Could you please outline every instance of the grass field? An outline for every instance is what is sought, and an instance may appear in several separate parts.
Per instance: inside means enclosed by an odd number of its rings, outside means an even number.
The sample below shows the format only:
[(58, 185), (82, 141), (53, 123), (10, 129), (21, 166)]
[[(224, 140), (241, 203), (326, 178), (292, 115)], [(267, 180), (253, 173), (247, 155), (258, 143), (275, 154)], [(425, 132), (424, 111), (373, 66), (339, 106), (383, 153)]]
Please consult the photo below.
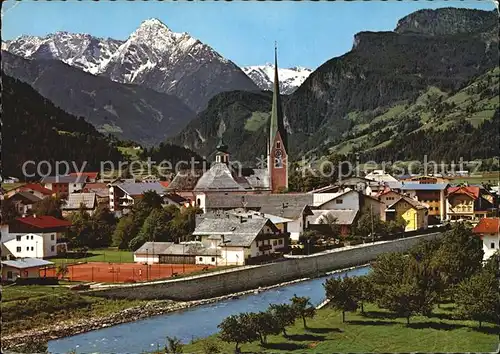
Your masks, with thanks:
[(87, 256), (88, 257), (76, 258), (66, 258), (62, 257), (54, 258), (48, 259), (57, 265), (64, 264), (70, 264), (78, 262), (100, 262), (123, 263), (134, 263), (132, 251), (121, 250), (110, 248), (108, 249), (103, 249), (89, 250)]
[(39, 297), (49, 295), (59, 294), (66, 293), (70, 291), (68, 287), (60, 286), (44, 286), (38, 285), (22, 286), (18, 286), (15, 285), (11, 286), (4, 286), (2, 289), (2, 302), (16, 301)]
[[(482, 329), (477, 328), (477, 322), (457, 320), (453, 319), (453, 304), (444, 304), (441, 309), (436, 308), (433, 316), (429, 318), (420, 316), (411, 318), (410, 326), (406, 326), (406, 319), (396, 318), (390, 313), (380, 309), (373, 305), (365, 306), (366, 313), (363, 317), (360, 313), (346, 313), (346, 323), (341, 323), (341, 313), (327, 308), (318, 311), (316, 317), (308, 320), (308, 330), (304, 330), (301, 320), (297, 320), (295, 325), (287, 330), (290, 338), (286, 339), (282, 336), (269, 336), (267, 345), (262, 346), (257, 342), (241, 345), (242, 352), (264, 352), (283, 353), (287, 352), (306, 353), (361, 352), (493, 352), (497, 349), (499, 341), (498, 337), (499, 329), (491, 324), (484, 324)], [(217, 342), (222, 353), (234, 352), (234, 343), (229, 344), (220, 341), (216, 335), (205, 339), (196, 340), (191, 344), (185, 346), (184, 352), (203, 352), (207, 342)]]

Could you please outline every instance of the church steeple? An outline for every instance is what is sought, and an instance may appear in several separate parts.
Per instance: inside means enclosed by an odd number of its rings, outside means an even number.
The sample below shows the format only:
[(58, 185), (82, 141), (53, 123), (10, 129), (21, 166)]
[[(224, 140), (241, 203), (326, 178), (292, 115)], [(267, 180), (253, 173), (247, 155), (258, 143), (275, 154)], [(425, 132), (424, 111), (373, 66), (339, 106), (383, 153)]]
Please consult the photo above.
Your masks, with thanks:
[(283, 141), (284, 147), (287, 150), (287, 142), (286, 133), (284, 127), (283, 111), (282, 108), (279, 85), (278, 67), (277, 56), (277, 46), (275, 42), (275, 65), (274, 72), (273, 95), (272, 108), (270, 126), (270, 143), (274, 142), (277, 133), (279, 132)]
[(229, 162), (229, 155), (228, 148), (227, 144), (225, 144), (222, 137), (221, 137), (216, 148), (216, 152), (215, 156), (216, 158), (216, 162), (218, 162), (228, 164)]
[(275, 62), (274, 75), (273, 96), (272, 109), (270, 121), (270, 132), (268, 150), (268, 165), (271, 191), (275, 193), (281, 191), (288, 189), (288, 155), (287, 134), (284, 125), (283, 109), (282, 107), (279, 86), (279, 80), (277, 58), (277, 48), (275, 43)]

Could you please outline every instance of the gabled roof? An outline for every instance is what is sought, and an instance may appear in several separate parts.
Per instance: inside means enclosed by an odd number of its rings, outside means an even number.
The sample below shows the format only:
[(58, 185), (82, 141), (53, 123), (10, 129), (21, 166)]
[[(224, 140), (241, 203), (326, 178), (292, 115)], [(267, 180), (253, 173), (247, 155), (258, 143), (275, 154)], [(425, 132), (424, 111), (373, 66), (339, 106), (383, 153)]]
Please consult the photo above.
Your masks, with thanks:
[(41, 200), (43, 200), (32, 193), (28, 192), (17, 192), (17, 193), (10, 197), (9, 199), (14, 200), (20, 200), (25, 204), (33, 204)]
[(99, 172), (73, 172), (75, 173), (70, 173), (69, 176), (77, 177), (80, 176), (84, 176), (89, 178), (90, 179), (97, 179)]
[(218, 162), (212, 164), (210, 169), (204, 173), (202, 177), (198, 181), (194, 189), (196, 191), (207, 191), (211, 190), (216, 191), (243, 191), (251, 189), (251, 187), (246, 179), (241, 177), (238, 178), (227, 164)]
[(53, 262), (47, 261), (42, 259), (32, 258), (20, 258), (22, 259), (11, 260), (1, 261), (2, 266), (7, 266), (12, 267), (18, 269), (23, 269), (35, 267), (41, 267), (54, 264)]
[(195, 243), (184, 243), (176, 244), (172, 242), (145, 242), (141, 247), (134, 252), (135, 255), (142, 254), (140, 255), (148, 254), (152, 256), (153, 254), (158, 255), (169, 255), (212, 256), (221, 255), (221, 250), (213, 248), (205, 248), (203, 245)]
[(106, 183), (86, 183), (82, 191), (85, 193), (94, 193), (99, 197), (108, 197), (109, 195), (109, 189)]
[(313, 204), (313, 194), (301, 193), (294, 194), (290, 193), (284, 194), (240, 194), (228, 193), (228, 195), (220, 193), (207, 193), (205, 200), (205, 205), (207, 209), (232, 209), (242, 207), (257, 210), (261, 212), (295, 220), (304, 213), (310, 214), (309, 206)]
[(408, 203), (411, 207), (418, 210), (423, 209), (427, 209), (427, 207), (416, 200), (406, 196), (403, 196), (394, 203), (387, 207), (387, 209), (393, 209), (394, 206), (399, 203), (403, 201)]
[(354, 210), (349, 210), (313, 210), (314, 215), (308, 217), (312, 225), (313, 224), (320, 224), (322, 219), (325, 215), (329, 215), (337, 219), (336, 224), (341, 225), (352, 225), (357, 215), (358, 211)]
[(458, 187), (450, 187), (447, 189), (448, 195), (449, 196), (453, 194), (464, 194), (469, 196), (475, 199), (479, 198), (480, 194), (480, 188), (476, 186), (460, 186)]
[(96, 193), (73, 193), (69, 195), (66, 204), (62, 206), (62, 210), (76, 210), (80, 208), (83, 203), (85, 209), (94, 209), (96, 205)]
[(116, 185), (116, 187), (120, 188), (126, 193), (131, 196), (138, 196), (143, 194), (148, 191), (152, 191), (156, 192), (160, 195), (165, 194), (165, 189), (160, 183), (156, 182), (142, 182), (140, 183), (121, 183)]
[(58, 219), (52, 216), (29, 216), (25, 217), (19, 217), (15, 219), (15, 220), (24, 224), (32, 226), (37, 228), (44, 229), (62, 227), (67, 227), (73, 225), (69, 221)]
[(88, 179), (88, 177), (84, 175), (65, 175), (61, 176), (48, 176), (43, 178), (41, 182), (42, 183), (46, 184), (57, 183), (66, 183), (70, 184), (75, 183), (85, 183)]
[(175, 176), (166, 189), (170, 191), (192, 191), (195, 187), (198, 181), (201, 177), (203, 173), (199, 170), (180, 170)]
[(187, 199), (177, 194), (173, 193), (169, 193), (164, 195), (164, 198), (166, 198), (170, 200), (175, 203), (180, 204), (181, 204), (187, 201)]
[(55, 193), (51, 190), (44, 187), (39, 184), (33, 183), (29, 183), (31, 184), (26, 184), (20, 187), (19, 188), (20, 191), (33, 190), (48, 196), (49, 196)]
[(480, 219), (479, 223), (474, 227), (472, 231), (473, 233), (484, 234), (496, 234), (500, 232), (500, 218), (496, 217), (491, 217), (493, 218), (484, 218)]
[(415, 183), (403, 183), (401, 187), (402, 190), (409, 190), (430, 191), (434, 191), (438, 190), (439, 191), (444, 190), (450, 185), (446, 183), (425, 184)]
[(224, 234), (224, 244), (227, 246), (238, 246), (249, 247), (258, 235), (267, 224), (274, 232), (279, 233), (279, 229), (268, 219), (246, 219), (242, 220), (231, 218), (208, 218), (203, 220), (202, 220), (193, 233), (196, 236), (204, 236), (213, 235), (216, 237), (220, 237)]

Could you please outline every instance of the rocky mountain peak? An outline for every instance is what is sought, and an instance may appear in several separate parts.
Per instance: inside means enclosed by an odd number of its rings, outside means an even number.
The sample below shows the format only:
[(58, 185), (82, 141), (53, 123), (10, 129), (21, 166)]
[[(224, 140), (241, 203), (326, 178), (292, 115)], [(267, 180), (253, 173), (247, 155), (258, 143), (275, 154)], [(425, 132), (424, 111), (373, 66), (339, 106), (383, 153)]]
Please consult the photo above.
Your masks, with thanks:
[(410, 14), (399, 20), (395, 32), (401, 33), (410, 32), (419, 33), (429, 35), (447, 35), (479, 33), (489, 31), (493, 27), (498, 28), (498, 15), (496, 11), (487, 11), (471, 9), (455, 8), (447, 7), (449, 8), (431, 9), (420, 10)]

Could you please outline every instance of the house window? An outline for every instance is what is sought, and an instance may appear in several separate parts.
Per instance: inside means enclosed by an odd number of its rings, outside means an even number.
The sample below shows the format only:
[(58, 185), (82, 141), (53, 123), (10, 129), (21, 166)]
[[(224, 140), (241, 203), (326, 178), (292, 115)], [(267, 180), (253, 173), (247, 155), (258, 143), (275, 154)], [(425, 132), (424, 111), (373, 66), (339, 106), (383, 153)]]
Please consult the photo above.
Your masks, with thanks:
[(26, 251), (29, 251), (29, 247), (26, 247)]
[(276, 148), (280, 149), (281, 148), (281, 144), (280, 141), (277, 141), (276, 144)]
[(31, 247), (31, 251), (34, 251), (34, 247)]
[(490, 245), (491, 250), (492, 249), (495, 249), (495, 244), (493, 241)]
[(13, 276), (12, 271), (7, 271), (7, 277), (8, 279), (12, 279)]
[(16, 252), (20, 253), (21, 251), (21, 247), (17, 247), (16, 250)]
[(29, 235), (28, 236), (27, 234), (26, 239), (29, 240)]
[(51, 239), (52, 241), (56, 238), (55, 237), (54, 235), (51, 235)]
[(342, 204), (343, 202), (343, 200), (341, 199), (337, 199), (336, 202), (336, 204)]
[(215, 262), (215, 257), (212, 257), (211, 260), (213, 262)]
[(16, 236), (16, 241), (21, 241), (21, 236)]
[(283, 244), (283, 239), (279, 239), (278, 243), (281, 245)]
[(199, 261), (202, 262), (203, 260), (203, 258), (201, 257), (199, 257)]
[(33, 235), (31, 235), (31, 240), (33, 240)]
[(276, 246), (277, 244), (277, 240), (273, 240), (273, 246)]

